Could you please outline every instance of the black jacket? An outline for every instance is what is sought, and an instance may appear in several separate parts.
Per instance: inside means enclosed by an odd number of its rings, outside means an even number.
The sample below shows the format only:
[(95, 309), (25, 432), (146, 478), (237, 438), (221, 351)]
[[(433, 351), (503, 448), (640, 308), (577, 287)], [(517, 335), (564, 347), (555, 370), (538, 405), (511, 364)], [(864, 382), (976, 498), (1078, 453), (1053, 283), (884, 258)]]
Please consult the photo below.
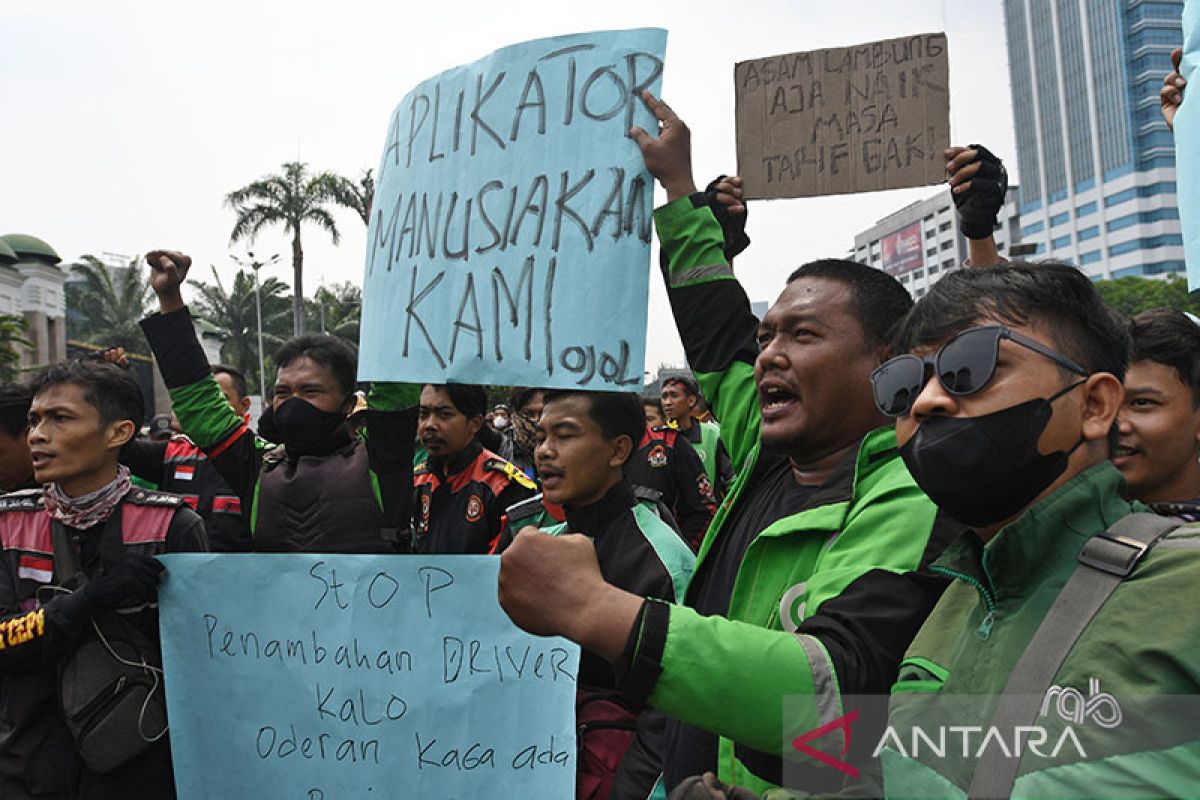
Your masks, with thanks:
[[(86, 798), (90, 800), (156, 800), (175, 796), (169, 746), (166, 738), (123, 767), (102, 775), (86, 771), (62, 718), (57, 681), (59, 664), (91, 631), (68, 622), (59, 614), (54, 593), (43, 588), (63, 582), (54, 572), (50, 516), (45, 512), (41, 488), (0, 497), (0, 630), (4, 630), (4, 646), (0, 651), (0, 796), (5, 800)], [(66, 528), (79, 548), (79, 564), (89, 579), (102, 573), (121, 552), (155, 555), (171, 552), (207, 551), (204, 522), (176, 496), (133, 487), (108, 523), (81, 530)], [(121, 615), (155, 645), (159, 640), (157, 605)], [(120, 537), (114, 552), (112, 537)], [(13, 634), (23, 628), (25, 636)]]

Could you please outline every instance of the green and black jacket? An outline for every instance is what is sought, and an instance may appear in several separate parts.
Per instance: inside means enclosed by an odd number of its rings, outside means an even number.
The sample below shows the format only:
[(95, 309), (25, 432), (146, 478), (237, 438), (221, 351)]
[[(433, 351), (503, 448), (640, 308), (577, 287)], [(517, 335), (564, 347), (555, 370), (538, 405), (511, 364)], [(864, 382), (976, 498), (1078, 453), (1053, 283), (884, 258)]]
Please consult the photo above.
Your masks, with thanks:
[[(405, 547), (412, 499), (412, 459), (419, 385), (382, 383), (371, 388), (364, 432), (356, 439), (344, 433), (344, 441), (324, 456), (291, 457), (285, 450), (255, 436), (243, 419), (230, 407), (214, 378), (195, 334), (190, 312), (185, 308), (169, 314), (154, 314), (140, 322), (171, 395), (173, 407), (185, 433), (201, 448), (240, 500), (243, 513), (248, 513), (256, 550), (313, 550), (329, 552), (394, 552)], [(273, 520), (272, 528), (295, 528), (295, 540), (264, 542), (262, 517)], [(261, 492), (265, 472), (281, 470), (271, 477), (277, 491)], [(380, 530), (379, 537), (364, 531)], [(305, 479), (289, 484), (297, 475)]]
[[(735, 535), (728, 524), (740, 503), (757, 503), (756, 490), (770, 470), (787, 469), (786, 455), (762, 453), (759, 432), (761, 418), (753, 370), (758, 322), (723, 253), (723, 232), (701, 193), (656, 210), (655, 221), (667, 266), (668, 294), (688, 360), (721, 427), (721, 437), (739, 474), (708, 529), (685, 604), (648, 601), (624, 655), (622, 689), (682, 722), (719, 735), (718, 763), (709, 765), (725, 781), (761, 792), (780, 781), (786, 741), (841, 716), (841, 693), (887, 693), (909, 641), (946, 586), (946, 578), (927, 573), (926, 566), (962, 528), (946, 519), (917, 487), (899, 456), (891, 427), (868, 432), (855, 454), (811, 497), (803, 510), (756, 532), (739, 565), (709, 557), (719, 539)], [(737, 572), (726, 616), (703, 616), (688, 605), (706, 581)], [(840, 783), (841, 775), (800, 756), (815, 789)], [(664, 755), (668, 784), (684, 776), (671, 774), (673, 760), (687, 761), (687, 754), (668, 750)], [(799, 713), (783, 719), (785, 697), (802, 698)]]

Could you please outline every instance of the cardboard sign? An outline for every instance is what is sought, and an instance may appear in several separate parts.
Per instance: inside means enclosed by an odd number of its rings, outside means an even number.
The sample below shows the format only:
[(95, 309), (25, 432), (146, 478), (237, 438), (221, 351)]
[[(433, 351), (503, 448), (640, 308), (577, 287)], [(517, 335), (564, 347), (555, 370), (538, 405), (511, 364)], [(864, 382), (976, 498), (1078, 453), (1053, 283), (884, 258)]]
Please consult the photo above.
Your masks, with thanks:
[(745, 181), (745, 195), (751, 199), (802, 197), (882, 190), (938, 183), (946, 178), (943, 150), (950, 145), (947, 43), (944, 33), (931, 33), (852, 46), (790, 54), (742, 62), (735, 66), (736, 117), (738, 170)]
[(1174, 122), (1177, 192), (1189, 291), (1200, 290), (1200, 174), (1195, 173), (1200, 164), (1200, 102), (1190, 96), (1200, 76), (1200, 4), (1195, 0), (1185, 0), (1182, 16), (1184, 52), (1180, 72), (1189, 84), (1184, 91), (1184, 101), (1177, 111)]
[(533, 637), (514, 627), (497, 603), (498, 558), (481, 556), (405, 556), (172, 554), (162, 558), (168, 573), (160, 592), (160, 624), (175, 776), (180, 799), (293, 798), (304, 800), (381, 797), (572, 797), (575, 768), (574, 706), (579, 649), (563, 639)]
[(572, 35), (517, 44), (425, 81), (405, 97), (393, 112), (379, 169), (377, 190), (368, 234), (359, 376), (362, 380), (482, 383), (617, 390), (642, 385), (654, 185), (628, 132), (633, 125), (656, 131), (655, 120), (639, 97), (643, 89), (659, 90), (667, 32), (657, 28)]

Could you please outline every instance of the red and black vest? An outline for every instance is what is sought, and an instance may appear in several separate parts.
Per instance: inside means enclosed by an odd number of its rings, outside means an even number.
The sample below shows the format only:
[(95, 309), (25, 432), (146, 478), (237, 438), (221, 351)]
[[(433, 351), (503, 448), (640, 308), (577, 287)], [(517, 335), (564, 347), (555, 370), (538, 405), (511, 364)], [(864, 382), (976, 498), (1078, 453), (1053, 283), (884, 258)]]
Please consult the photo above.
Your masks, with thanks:
[(210, 549), (215, 552), (236, 552), (249, 550), (249, 527), (242, 515), (241, 501), (217, 471), (203, 451), (186, 436), (176, 435), (167, 443), (163, 466), (163, 477), (158, 488), (182, 496), (186, 503), (203, 518), (209, 535)]

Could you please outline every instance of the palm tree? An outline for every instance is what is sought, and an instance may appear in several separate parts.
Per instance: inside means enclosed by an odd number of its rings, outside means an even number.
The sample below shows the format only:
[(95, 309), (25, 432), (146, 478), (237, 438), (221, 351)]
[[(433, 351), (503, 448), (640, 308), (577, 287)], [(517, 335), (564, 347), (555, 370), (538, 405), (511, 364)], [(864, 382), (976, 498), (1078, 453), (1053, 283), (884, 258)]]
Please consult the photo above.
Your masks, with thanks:
[(138, 323), (150, 311), (150, 300), (152, 293), (147, 276), (135, 258), (127, 267), (109, 267), (93, 255), (85, 255), (73, 268), (74, 272), (83, 278), (83, 282), (69, 282), (66, 287), (68, 308), (77, 312), (79, 329), (72, 337), (109, 347), (121, 347), (130, 352), (150, 355), (149, 347)]
[(294, 335), (303, 334), (305, 326), (302, 279), (303, 267), (303, 252), (301, 240), (301, 228), (304, 223), (312, 223), (328, 231), (335, 246), (341, 239), (335, 221), (325, 204), (335, 201), (335, 189), (340, 179), (328, 171), (309, 176), (307, 163), (290, 162), (282, 165), (283, 174), (268, 175), (226, 195), (225, 204), (236, 212), (237, 218), (230, 237), (231, 244), (246, 238), (252, 242), (263, 227), (279, 223), (292, 238)]
[[(195, 304), (201, 317), (218, 328), (223, 335), (222, 360), (239, 369), (246, 377), (252, 392), (258, 389), (258, 346), (254, 278), (250, 271), (238, 270), (231, 286), (227, 291), (214, 266), (212, 270), (214, 283), (197, 282), (195, 286), (198, 296)], [(269, 352), (280, 345), (287, 336), (290, 307), (286, 284), (271, 276), (261, 284), (264, 348)]]
[(323, 332), (345, 338), (358, 346), (362, 304), (362, 289), (348, 281), (328, 287), (321, 286), (310, 303), (313, 312), (321, 319)]
[(352, 180), (342, 177), (337, 178), (334, 188), (334, 201), (341, 206), (354, 210), (360, 217), (365, 225), (369, 226), (372, 206), (376, 187), (371, 168), (362, 172), (356, 182)]
[(21, 354), (19, 347), (33, 348), (34, 344), (24, 336), (26, 329), (26, 320), (20, 315), (2, 314), (0, 318), (0, 380), (13, 381), (16, 377)]

